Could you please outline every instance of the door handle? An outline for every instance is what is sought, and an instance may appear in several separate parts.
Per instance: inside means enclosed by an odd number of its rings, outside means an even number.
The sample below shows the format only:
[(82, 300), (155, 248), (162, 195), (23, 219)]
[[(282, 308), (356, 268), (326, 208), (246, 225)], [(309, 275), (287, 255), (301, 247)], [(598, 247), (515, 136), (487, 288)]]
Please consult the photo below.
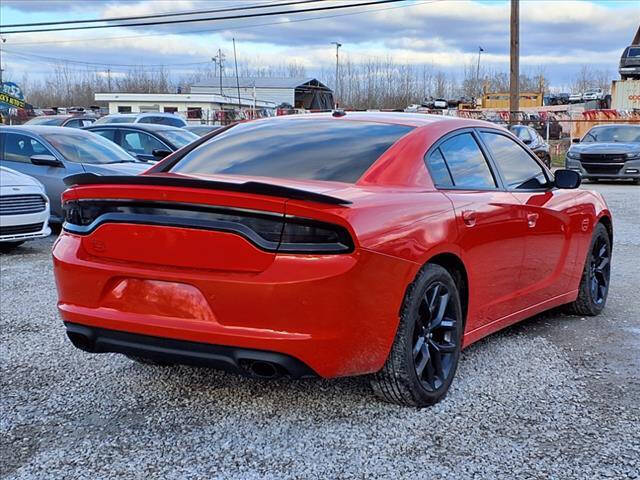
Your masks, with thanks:
[(528, 213), (527, 216), (528, 227), (533, 228), (536, 226), (537, 221), (539, 217), (539, 214), (537, 213)]
[(465, 225), (469, 227), (473, 227), (476, 223), (476, 212), (472, 210), (463, 210), (462, 213), (462, 218)]

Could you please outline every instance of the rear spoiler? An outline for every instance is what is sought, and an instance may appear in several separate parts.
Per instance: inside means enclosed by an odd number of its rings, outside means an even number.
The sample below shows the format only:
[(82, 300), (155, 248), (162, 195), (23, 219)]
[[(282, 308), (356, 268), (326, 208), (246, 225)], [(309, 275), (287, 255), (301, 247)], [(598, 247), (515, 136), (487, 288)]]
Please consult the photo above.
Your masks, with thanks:
[(64, 182), (67, 186), (82, 185), (138, 185), (182, 187), (229, 191), (256, 194), (317, 202), (326, 204), (341, 205), (350, 204), (350, 201), (327, 195), (294, 188), (286, 187), (263, 182), (249, 181), (242, 183), (227, 182), (170, 176), (138, 175), (134, 176), (124, 175), (97, 175), (93, 173), (82, 173), (68, 176), (64, 178)]

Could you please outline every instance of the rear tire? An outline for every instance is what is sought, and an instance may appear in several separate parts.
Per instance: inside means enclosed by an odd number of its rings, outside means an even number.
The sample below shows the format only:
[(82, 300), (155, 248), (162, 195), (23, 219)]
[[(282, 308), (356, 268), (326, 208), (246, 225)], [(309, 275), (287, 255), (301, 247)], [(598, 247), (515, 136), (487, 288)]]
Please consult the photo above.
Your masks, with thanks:
[(578, 298), (573, 302), (567, 305), (567, 309), (568, 313), (585, 316), (594, 316), (600, 314), (605, 306), (608, 294), (610, 278), (611, 252), (611, 243), (607, 230), (603, 224), (598, 223), (595, 228), (586, 259), (579, 288)]
[(446, 395), (455, 374), (459, 360), (464, 322), (458, 289), (454, 280), (449, 272), (441, 266), (429, 264), (423, 267), (414, 281), (408, 288), (402, 307), (399, 324), (391, 350), (383, 368), (372, 377), (371, 384), (376, 395), (386, 401), (405, 406), (425, 407), (437, 403)]
[(13, 250), (24, 243), (24, 241), (17, 241), (15, 242), (0, 242), (0, 253), (7, 253)]

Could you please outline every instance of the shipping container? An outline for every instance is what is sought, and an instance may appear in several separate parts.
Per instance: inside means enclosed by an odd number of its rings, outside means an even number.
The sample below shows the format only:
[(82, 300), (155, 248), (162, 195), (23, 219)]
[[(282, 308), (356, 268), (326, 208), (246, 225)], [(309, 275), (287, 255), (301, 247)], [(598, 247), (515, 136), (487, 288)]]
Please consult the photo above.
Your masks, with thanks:
[(612, 82), (611, 95), (611, 108), (615, 110), (627, 110), (640, 109), (640, 80), (634, 79), (630, 79), (626, 80), (615, 80)]

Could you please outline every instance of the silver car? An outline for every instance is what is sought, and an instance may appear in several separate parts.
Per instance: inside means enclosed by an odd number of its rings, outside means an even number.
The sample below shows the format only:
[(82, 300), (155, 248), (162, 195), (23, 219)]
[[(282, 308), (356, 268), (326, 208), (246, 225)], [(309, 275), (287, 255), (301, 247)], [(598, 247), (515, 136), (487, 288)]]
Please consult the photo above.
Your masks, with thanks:
[(148, 169), (149, 165), (138, 161), (117, 145), (96, 134), (82, 130), (70, 128), (30, 125), (0, 127), (0, 165), (36, 178), (45, 186), (46, 193), (50, 201), (51, 218), (49, 223), (61, 225), (63, 218), (61, 204), (61, 194), (66, 188), (63, 179), (69, 175), (88, 172), (109, 175), (135, 175)]
[(592, 127), (582, 139), (575, 139), (566, 154), (565, 164), (566, 168), (580, 173), (582, 177), (594, 181), (602, 179), (632, 179), (636, 184), (640, 183), (640, 125), (624, 124), (608, 124)]

